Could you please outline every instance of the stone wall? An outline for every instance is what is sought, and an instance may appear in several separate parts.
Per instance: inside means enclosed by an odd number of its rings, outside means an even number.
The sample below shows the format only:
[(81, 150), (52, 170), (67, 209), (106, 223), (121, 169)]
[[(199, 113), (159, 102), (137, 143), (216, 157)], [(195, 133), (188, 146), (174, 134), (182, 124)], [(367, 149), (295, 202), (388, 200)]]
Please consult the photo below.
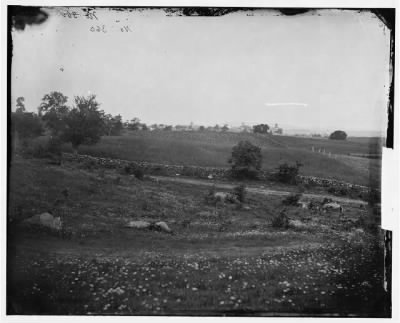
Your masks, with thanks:
[[(63, 153), (63, 160), (73, 162), (86, 163), (93, 166), (114, 169), (123, 168), (127, 166), (135, 167), (142, 170), (145, 174), (165, 176), (177, 176), (177, 175), (193, 177), (205, 179), (209, 178), (218, 179), (226, 179), (230, 177), (231, 173), (228, 168), (220, 168), (195, 166), (173, 165), (142, 162), (124, 160), (100, 157), (96, 157), (87, 155), (76, 155), (67, 153)], [(369, 187), (348, 183), (332, 179), (309, 176), (298, 175), (298, 182), (308, 185), (312, 185), (336, 189), (337, 190), (344, 189), (351, 190), (358, 193), (368, 193)], [(273, 180), (275, 173), (266, 171), (261, 171), (259, 176), (261, 180)]]

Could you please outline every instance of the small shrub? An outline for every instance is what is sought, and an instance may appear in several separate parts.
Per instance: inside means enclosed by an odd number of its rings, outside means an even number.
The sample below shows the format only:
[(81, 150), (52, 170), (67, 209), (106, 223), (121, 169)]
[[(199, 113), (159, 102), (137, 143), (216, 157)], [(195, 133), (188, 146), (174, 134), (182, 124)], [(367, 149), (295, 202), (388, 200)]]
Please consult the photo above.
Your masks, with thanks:
[(302, 196), (302, 194), (298, 193), (296, 194), (292, 194), (285, 198), (282, 202), (283, 205), (291, 206), (295, 206), (297, 205), (299, 201)]
[(262, 163), (262, 159), (261, 148), (252, 144), (248, 141), (240, 141), (237, 145), (232, 148), (232, 153), (231, 157), (228, 161), (231, 165), (231, 173), (233, 177), (241, 179), (247, 178), (254, 179), (258, 177), (261, 167)]
[(336, 190), (334, 187), (329, 187), (327, 190), (328, 193), (332, 194), (336, 194), (337, 191)]
[(272, 227), (276, 228), (287, 229), (289, 226), (289, 219), (286, 214), (286, 210), (282, 210), (278, 215), (274, 216), (271, 223)]
[(278, 169), (277, 178), (280, 182), (288, 184), (297, 184), (297, 176), (299, 173), (300, 167), (304, 166), (299, 162), (297, 160), (295, 165), (289, 165), (288, 163), (284, 163), (280, 165), (279, 165)]
[(333, 202), (333, 200), (329, 198), (324, 198), (321, 204), (322, 205)]
[(216, 197), (215, 199), (215, 195), (216, 189), (214, 185), (208, 190), (207, 195), (205, 197), (205, 202), (210, 205), (216, 205), (217, 201)]
[(367, 194), (366, 199), (366, 200), (370, 206), (372, 206), (376, 205), (376, 204), (381, 202), (381, 195), (379, 191), (375, 189), (370, 189)]
[(242, 203), (244, 203), (246, 199), (246, 193), (247, 195), (246, 186), (244, 184), (240, 184), (242, 185), (236, 186), (233, 190), (233, 195), (236, 196), (237, 200)]
[(340, 194), (338, 195), (346, 196), (350, 195), (350, 189), (346, 188), (347, 187), (344, 187), (340, 188), (338, 192)]
[(136, 165), (137, 164), (131, 163), (124, 167), (124, 172), (127, 174), (134, 175), (137, 179), (142, 180), (144, 179), (144, 173), (143, 169)]
[(96, 162), (94, 160), (90, 159), (85, 159), (81, 164), (81, 168), (89, 170), (92, 170), (96, 168)]

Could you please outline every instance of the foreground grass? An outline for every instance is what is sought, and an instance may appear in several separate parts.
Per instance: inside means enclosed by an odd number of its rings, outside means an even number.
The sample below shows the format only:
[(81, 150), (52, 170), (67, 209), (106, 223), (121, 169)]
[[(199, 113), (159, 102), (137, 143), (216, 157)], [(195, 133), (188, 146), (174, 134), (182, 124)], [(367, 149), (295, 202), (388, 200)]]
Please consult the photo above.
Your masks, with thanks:
[(293, 313), (318, 315), (322, 314), (366, 316), (383, 316), (385, 298), (382, 289), (382, 273), (379, 265), (382, 255), (371, 247), (356, 247), (350, 243), (338, 246), (334, 245), (315, 249), (300, 248), (275, 254), (261, 253), (257, 256), (225, 257), (197, 255), (194, 251), (185, 256), (166, 255), (162, 253), (152, 253), (140, 259), (129, 257), (89, 257), (50, 255), (43, 254), (17, 258), (14, 264), (16, 270), (13, 274), (9, 294), (11, 300), (9, 310), (26, 314), (81, 314), (168, 315), (274, 315)]
[[(207, 204), (204, 198), (208, 191), (206, 187), (176, 183), (156, 183), (148, 180), (142, 181), (110, 171), (87, 170), (75, 165), (51, 166), (40, 160), (25, 160), (16, 158), (12, 163), (10, 177), (9, 224), (8, 239), (8, 314), (111, 314), (134, 315), (190, 314), (203, 315), (242, 315), (331, 314), (365, 316), (388, 316), (383, 289), (382, 237), (365, 227), (366, 220), (375, 220), (373, 210), (364, 210), (355, 205), (345, 205), (345, 215), (314, 213), (296, 207), (284, 206), (280, 197), (249, 194), (244, 207), (226, 204), (215, 207)], [(25, 218), (46, 211), (62, 217), (66, 231), (71, 234), (66, 239), (20, 222)], [(166, 221), (174, 231), (174, 236), (158, 232), (128, 229), (123, 226), (130, 220)], [(284, 209), (291, 219), (301, 221), (306, 227), (283, 229), (271, 227), (271, 219)]]

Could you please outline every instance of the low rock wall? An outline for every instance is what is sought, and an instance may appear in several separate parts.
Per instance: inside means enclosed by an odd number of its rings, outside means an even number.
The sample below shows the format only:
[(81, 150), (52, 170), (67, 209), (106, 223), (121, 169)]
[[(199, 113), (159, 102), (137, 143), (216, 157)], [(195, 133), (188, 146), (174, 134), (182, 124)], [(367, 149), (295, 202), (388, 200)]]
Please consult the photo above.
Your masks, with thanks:
[[(205, 167), (197, 166), (173, 165), (142, 162), (124, 160), (75, 154), (63, 153), (63, 160), (73, 162), (86, 163), (90, 165), (112, 169), (124, 168), (128, 166), (140, 169), (146, 174), (165, 176), (175, 176), (180, 175), (205, 179), (209, 178), (216, 179), (228, 179), (231, 175), (230, 169), (226, 168)], [(344, 182), (336, 180), (311, 176), (298, 175), (298, 182), (307, 185), (312, 185), (331, 188), (338, 190), (343, 189), (352, 190), (359, 193), (368, 193), (369, 187)], [(261, 180), (269, 180), (273, 179), (275, 173), (266, 171), (261, 171), (259, 176)]]

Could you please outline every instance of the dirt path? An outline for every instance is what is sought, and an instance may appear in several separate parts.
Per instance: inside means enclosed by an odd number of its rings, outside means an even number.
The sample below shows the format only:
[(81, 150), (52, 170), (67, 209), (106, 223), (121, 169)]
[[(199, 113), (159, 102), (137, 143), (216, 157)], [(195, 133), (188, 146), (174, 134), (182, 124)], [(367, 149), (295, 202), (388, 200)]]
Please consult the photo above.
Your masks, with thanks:
[[(232, 189), (237, 185), (226, 183), (224, 183), (199, 179), (176, 177), (151, 176), (152, 179), (162, 182), (172, 182), (186, 184), (195, 185), (210, 186), (208, 187), (214, 186), (219, 189)], [(366, 205), (367, 202), (360, 200), (334, 196), (334, 195), (325, 194), (321, 194), (303, 193), (303, 198), (308, 199), (318, 199), (329, 198), (335, 201), (342, 203), (362, 205)], [(287, 196), (294, 193), (293, 192), (278, 190), (273, 190), (265, 188), (261, 186), (252, 186), (247, 188), (248, 192), (258, 194), (266, 195)]]

